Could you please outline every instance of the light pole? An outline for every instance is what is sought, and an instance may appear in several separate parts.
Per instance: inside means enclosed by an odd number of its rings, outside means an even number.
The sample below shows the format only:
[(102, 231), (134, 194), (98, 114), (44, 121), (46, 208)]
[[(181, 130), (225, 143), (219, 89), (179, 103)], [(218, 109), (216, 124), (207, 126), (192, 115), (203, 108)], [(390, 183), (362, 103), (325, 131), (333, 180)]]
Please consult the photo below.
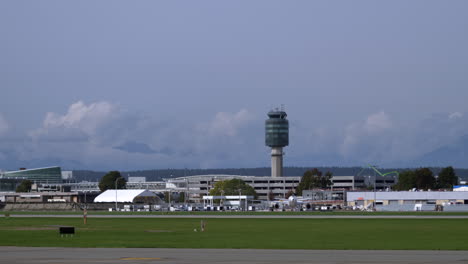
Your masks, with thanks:
[(189, 185), (188, 180), (189, 179), (185, 178), (186, 184), (186, 192), (184, 196), (184, 202), (188, 208), (189, 196)]
[(374, 191), (373, 189), (374, 193), (374, 199), (373, 206), (373, 210), (376, 211), (376, 206), (375, 208), (376, 204), (376, 177), (374, 174)]
[(238, 189), (239, 193), (239, 211), (241, 211), (241, 189), (240, 188)]
[[(376, 177), (374, 174), (373, 190), (374, 197), (373, 200), (373, 209), (375, 212), (376, 207), (375, 209), (376, 203)], [(369, 183), (370, 181), (372, 176), (370, 175), (368, 177), (369, 179)]]
[(87, 199), (86, 195), (87, 193), (85, 189), (84, 194), (84, 198), (85, 206), (85, 210), (87, 207)]
[(224, 190), (221, 190), (221, 195), (223, 198), (221, 198), (220, 202), (220, 206), (223, 206), (224, 207), (224, 192), (225, 194)]
[[(373, 210), (376, 211), (376, 206), (375, 208), (376, 204), (376, 179), (377, 175), (375, 169), (374, 172), (374, 187), (373, 185), (374, 189), (374, 199)], [(378, 166), (374, 166), (375, 168)]]
[(119, 178), (116, 178), (115, 183), (115, 198), (116, 196), (115, 201), (115, 209), (117, 212), (117, 205), (118, 207), (117, 202), (117, 182)]

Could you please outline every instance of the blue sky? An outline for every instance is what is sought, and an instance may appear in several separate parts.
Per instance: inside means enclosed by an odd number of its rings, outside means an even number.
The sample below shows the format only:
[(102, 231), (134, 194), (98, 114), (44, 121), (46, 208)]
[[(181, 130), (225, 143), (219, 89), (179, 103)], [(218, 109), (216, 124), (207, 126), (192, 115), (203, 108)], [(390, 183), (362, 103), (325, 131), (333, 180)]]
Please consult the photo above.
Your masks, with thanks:
[(269, 150), (264, 145), (263, 123), (270, 108), (284, 104), (289, 116), (291, 131), (290, 146), (286, 148), (285, 166), (360, 165), (370, 162), (384, 166), (399, 166), (446, 145), (454, 143), (468, 133), (468, 87), (468, 22), (466, 1), (187, 1), (137, 1), (1, 1), (0, 6), (0, 169), (23, 167), (58, 165), (72, 169), (116, 169), (252, 167), (269, 166)]

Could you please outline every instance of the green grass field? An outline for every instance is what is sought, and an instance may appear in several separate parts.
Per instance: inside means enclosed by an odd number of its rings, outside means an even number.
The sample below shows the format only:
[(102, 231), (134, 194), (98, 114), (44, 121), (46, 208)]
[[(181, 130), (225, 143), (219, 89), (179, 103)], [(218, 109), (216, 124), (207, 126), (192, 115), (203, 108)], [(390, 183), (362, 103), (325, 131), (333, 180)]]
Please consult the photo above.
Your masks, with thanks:
[[(206, 232), (199, 232), (201, 219), (177, 219), (173, 218), (157, 219), (133, 218), (129, 219), (119, 218), (90, 218), (85, 226), (81, 218), (15, 218), (1, 217), (0, 222), (0, 246), (85, 247), (151, 247), (174, 248), (252, 248), (275, 249), (381, 249), (422, 250), (468, 250), (468, 219), (462, 219), (206, 219)], [(76, 235), (72, 237), (62, 237), (57, 233), (60, 225), (77, 227)]]

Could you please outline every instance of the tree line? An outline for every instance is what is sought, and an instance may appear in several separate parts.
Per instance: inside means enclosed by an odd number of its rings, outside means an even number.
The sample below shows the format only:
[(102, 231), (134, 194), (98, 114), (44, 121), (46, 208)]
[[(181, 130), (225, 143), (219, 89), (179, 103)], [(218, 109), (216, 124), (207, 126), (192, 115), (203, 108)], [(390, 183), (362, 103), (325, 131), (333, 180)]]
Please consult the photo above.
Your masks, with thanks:
[(393, 188), (394, 190), (398, 190), (402, 191), (414, 189), (422, 190), (437, 189), (453, 189), (454, 185), (458, 184), (458, 178), (453, 167), (449, 166), (450, 167), (443, 168), (439, 173), (437, 178), (435, 177), (433, 172), (428, 168), (421, 168), (413, 170), (407, 170), (400, 173), (398, 177), (398, 182)]
[[(458, 184), (458, 178), (453, 167), (449, 166), (440, 170), (436, 178), (431, 168), (421, 168), (413, 170), (406, 170), (399, 173), (398, 178), (398, 183), (393, 186), (392, 189), (398, 191), (406, 191), (414, 189), (423, 190), (445, 189), (452, 190), (454, 185)], [(331, 180), (333, 174), (328, 170), (324, 175), (319, 169), (315, 168), (316, 169), (309, 170), (304, 173), (298, 186), (296, 189), (296, 194), (301, 196), (303, 190), (308, 190), (317, 188), (324, 189), (331, 187), (333, 184)]]
[[(440, 170), (437, 179), (432, 170), (428, 168), (421, 168), (413, 170), (406, 170), (398, 174), (398, 183), (391, 188), (394, 190), (410, 190), (415, 188), (419, 190), (440, 189), (452, 189), (454, 185), (458, 184), (458, 178), (454, 168), (450, 166)], [(330, 170), (324, 173), (316, 167), (315, 169), (306, 170), (302, 176), (301, 180), (296, 189), (296, 195), (302, 195), (302, 191), (317, 188), (327, 189), (333, 185), (332, 180), (333, 174)], [(217, 182), (209, 194), (214, 195), (236, 195), (240, 190), (243, 194), (250, 195), (256, 195), (255, 190), (240, 179), (233, 179), (224, 181)], [(102, 177), (99, 183), (99, 187), (101, 191), (112, 189), (117, 185), (117, 189), (123, 189), (126, 185), (126, 179), (117, 171), (110, 171)]]
[[(235, 168), (213, 169), (158, 169), (150, 170), (122, 171), (121, 173), (125, 178), (129, 176), (137, 176), (146, 177), (147, 181), (160, 181), (166, 178), (172, 178), (196, 175), (221, 174), (251, 176), (271, 176), (271, 168), (267, 167), (262, 167), (260, 168)], [(73, 176), (76, 181), (99, 181), (107, 172), (103, 171), (73, 170)], [(338, 167), (316, 167), (319, 171), (330, 172), (336, 176), (349, 176), (356, 175), (361, 171), (363, 167)], [(314, 167), (284, 167), (284, 176), (301, 176), (307, 171), (314, 169)], [(412, 170), (414, 168), (378, 168), (383, 173), (394, 171), (403, 172), (408, 170)], [(460, 177), (468, 176), (468, 169), (464, 169), (454, 168), (456, 174), (462, 176)], [(443, 168), (439, 167), (428, 167), (433, 173), (435, 175), (439, 174)]]

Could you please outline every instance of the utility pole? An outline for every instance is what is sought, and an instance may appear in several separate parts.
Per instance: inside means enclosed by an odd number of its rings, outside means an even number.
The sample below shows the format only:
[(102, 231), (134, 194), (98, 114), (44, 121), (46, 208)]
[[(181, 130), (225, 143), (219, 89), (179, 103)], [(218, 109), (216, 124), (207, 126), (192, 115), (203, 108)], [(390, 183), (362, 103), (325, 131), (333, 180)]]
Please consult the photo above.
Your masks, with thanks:
[(239, 210), (241, 210), (241, 190), (239, 187)]
[(117, 206), (118, 208), (117, 201), (117, 182), (119, 178), (116, 178), (115, 183), (115, 198), (116, 196), (115, 203), (115, 209), (117, 212)]
[(185, 178), (186, 184), (186, 192), (184, 196), (184, 203), (187, 204), (188, 204), (189, 198), (188, 200), (189, 193), (189, 189), (188, 180), (189, 179)]
[(373, 206), (373, 210), (376, 211), (376, 176), (374, 176), (374, 199)]
[[(374, 175), (373, 190), (374, 197), (373, 200), (373, 209), (375, 212), (376, 200), (376, 178), (375, 173), (374, 171)], [(371, 175), (368, 176), (369, 180), (369, 184), (372, 177)]]

